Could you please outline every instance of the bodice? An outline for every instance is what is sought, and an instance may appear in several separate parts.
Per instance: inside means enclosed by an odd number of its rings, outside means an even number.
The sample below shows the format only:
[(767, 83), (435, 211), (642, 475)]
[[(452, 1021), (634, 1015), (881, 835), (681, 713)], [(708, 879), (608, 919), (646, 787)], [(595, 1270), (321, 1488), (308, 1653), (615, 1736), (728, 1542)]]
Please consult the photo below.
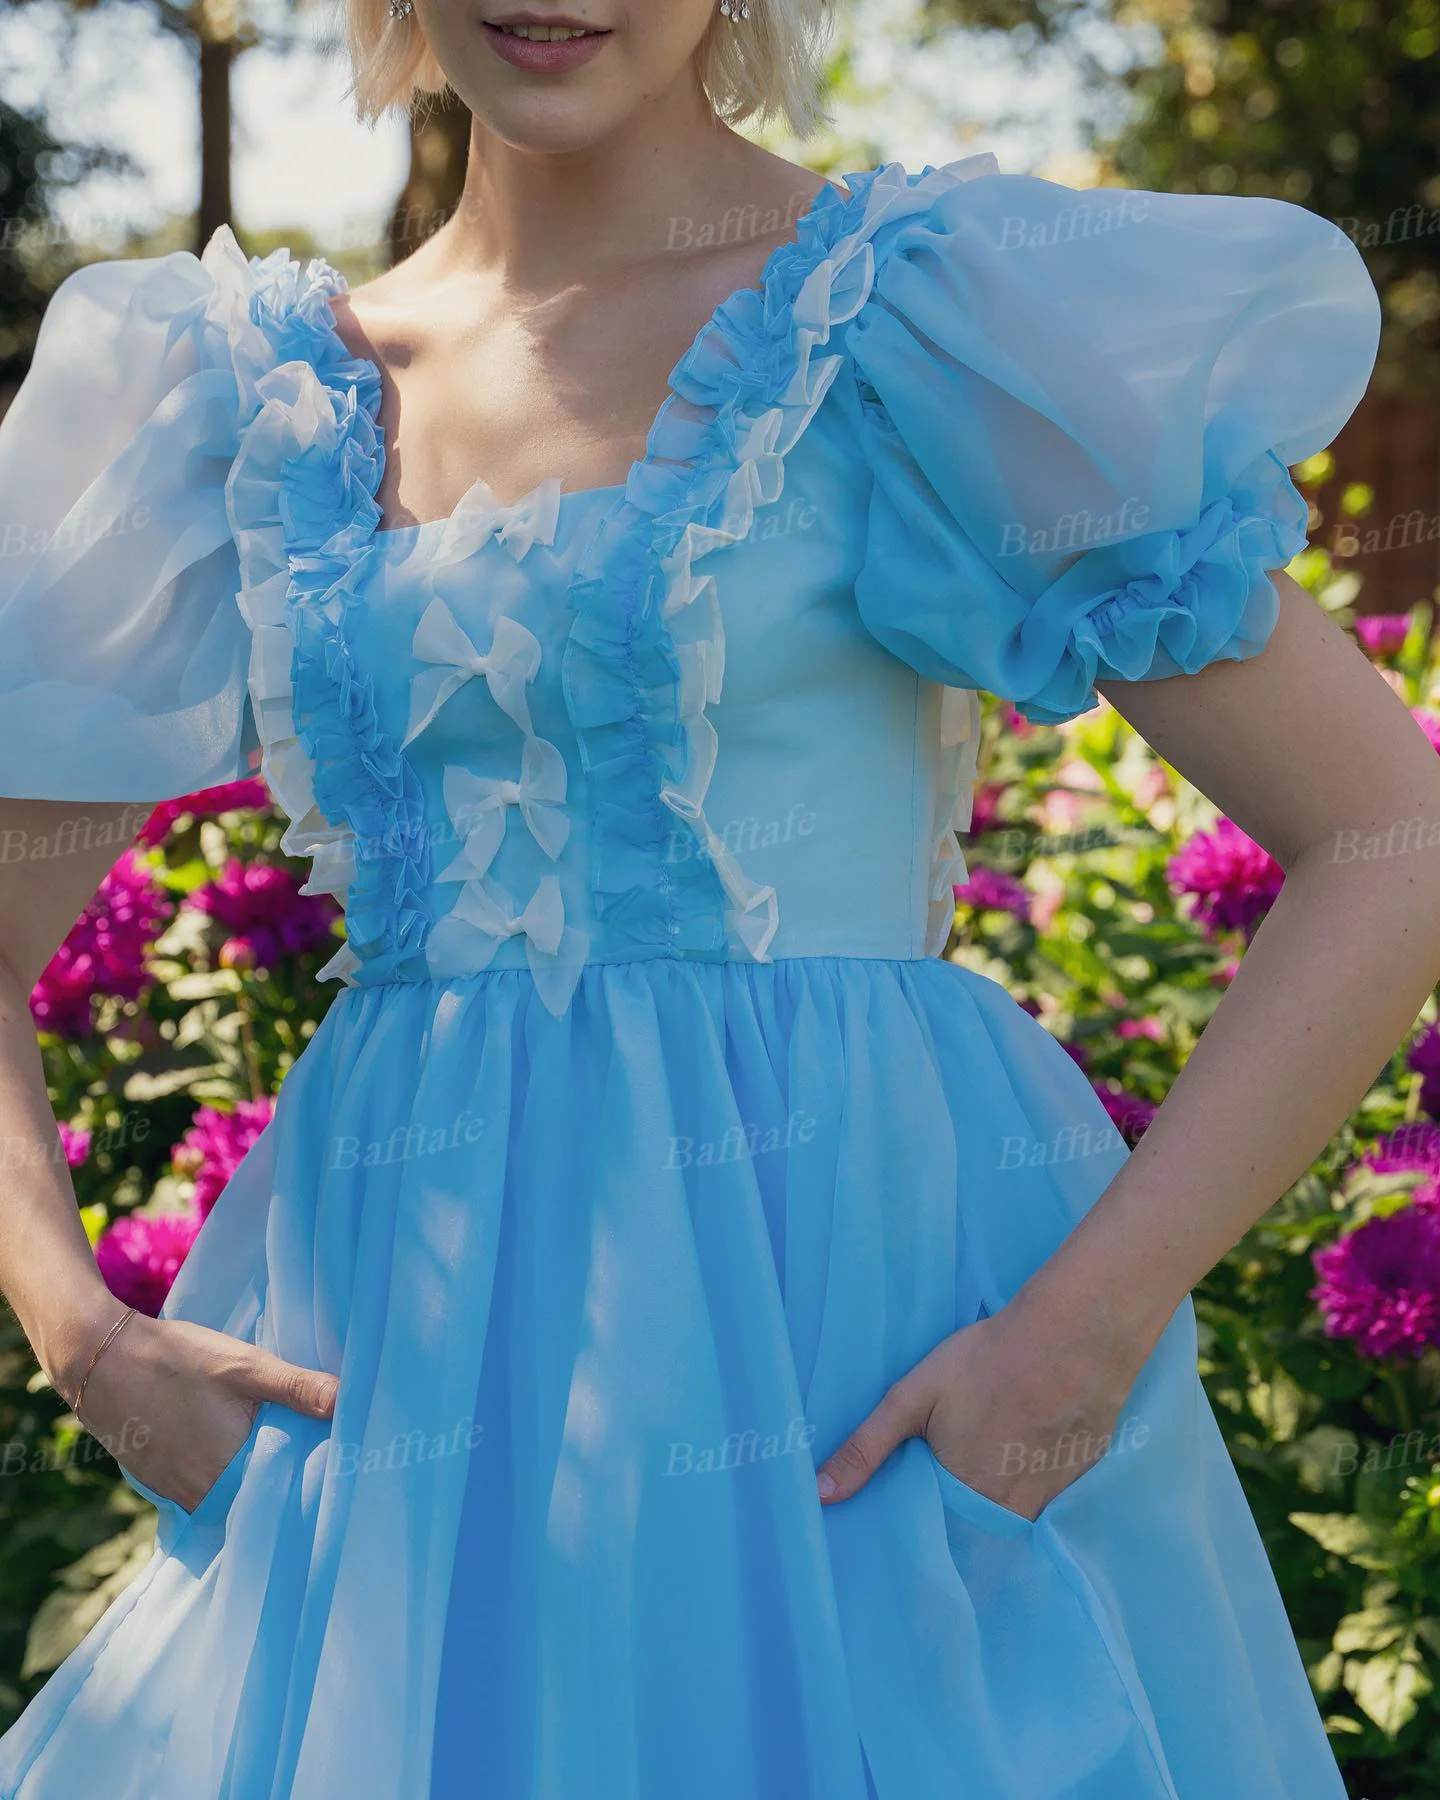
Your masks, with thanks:
[(603, 571), (624, 488), (561, 494), (555, 481), (505, 507), (479, 482), (450, 519), (373, 534), (350, 582), (344, 624), (347, 678), (369, 698), (370, 737), (395, 759), (364, 817), (382, 828), (373, 839), (360, 830), (341, 847), (346, 893), (366, 871), (388, 875), (387, 894), (405, 900), (409, 934), (395, 941), (395, 904), (380, 914), (374, 950), (355, 931), (331, 970), (354, 984), (447, 977), (528, 965), (558, 1010), (585, 962), (677, 955), (715, 959), (818, 955), (921, 957), (945, 933), (963, 866), (953, 831), (973, 775), (973, 695), (929, 682), (879, 647), (854, 609), (854, 572), (863, 551), (863, 490), (845, 493), (844, 420), (816, 422), (787, 464), (786, 489), (715, 562), (702, 605), (703, 631), (660, 648), (660, 711), (631, 710), (633, 668), (623, 641), (572, 650), (587, 584)]
[(1030, 720), (1055, 725), (1097, 704), (1095, 682), (1166, 678), (1262, 652), (1279, 616), (1273, 572), (1304, 548), (1309, 511), (1287, 470), (1331, 441), (1365, 388), (1379, 335), (1379, 301), (1355, 246), (1331, 223), (1285, 202), (1239, 197), (1082, 192), (1001, 171), (987, 155), (912, 174), (893, 162), (823, 186), (761, 275), (717, 307), (675, 369), (641, 458), (617, 487), (562, 495), (553, 480), (506, 507), (478, 480), (449, 518), (395, 533), (380, 531), (380, 371), (340, 339), (330, 303), (345, 281), (320, 259), (247, 258), (224, 227), (203, 252), (88, 265), (61, 284), (0, 441), (0, 792), (17, 797), (155, 802), (260, 771), (289, 822), (281, 842), (344, 907), (348, 939), (322, 973), (355, 986), (422, 982), (528, 967), (550, 1011), (564, 1012), (586, 964), (661, 958), (748, 962), (819, 956), (915, 959), (944, 948), (974, 782), (981, 689), (1005, 696)]
[[(855, 451), (863, 403), (858, 384), (841, 382), (843, 328), (866, 301), (876, 270), (865, 209), (830, 186), (813, 201), (795, 240), (772, 255), (760, 283), (719, 306), (670, 378), (670, 394), (625, 485), (564, 495), (554, 479), (507, 507), (478, 479), (447, 520), (380, 532), (379, 371), (339, 339), (329, 301), (342, 279), (321, 262), (245, 265), (250, 289), (236, 357), (244, 391), (246, 325), (254, 334), (253, 404), (226, 487), (240, 555), (240, 605), (253, 634), (249, 692), (269, 783), (292, 820), (283, 844), (315, 864), (306, 892), (332, 892), (345, 903), (348, 941), (321, 973), (355, 985), (459, 977), (527, 965), (552, 1012), (565, 1010), (585, 963), (658, 957), (755, 960), (823, 954), (914, 958), (943, 947), (964, 868), (955, 828), (967, 822), (979, 714), (976, 694), (931, 682), (879, 644), (856, 607), (871, 475)], [(902, 174), (889, 205), (926, 204)]]

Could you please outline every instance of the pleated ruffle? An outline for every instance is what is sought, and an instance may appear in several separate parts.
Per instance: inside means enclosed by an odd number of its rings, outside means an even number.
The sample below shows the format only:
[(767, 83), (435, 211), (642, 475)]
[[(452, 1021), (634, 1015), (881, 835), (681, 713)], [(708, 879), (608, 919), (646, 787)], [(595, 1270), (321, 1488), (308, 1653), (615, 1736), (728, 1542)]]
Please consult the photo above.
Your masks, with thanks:
[(314, 863), (304, 893), (333, 893), (345, 905), (347, 941), (319, 974), (348, 977), (363, 963), (372, 981), (423, 975), (430, 868), (424, 805), (418, 774), (379, 724), (372, 679), (355, 664), (348, 618), (358, 601), (380, 514), (376, 499), (385, 459), (379, 427), (380, 375), (373, 362), (351, 356), (335, 330), (330, 298), (345, 288), (343, 277), (319, 258), (300, 265), (284, 250), (248, 261), (226, 227), (208, 245), (203, 259), (216, 284), (215, 314), (229, 332), (241, 401), (238, 450), (225, 488), (240, 566), (239, 604), (252, 633), (250, 693), (262, 740), (262, 773), (290, 820), (281, 847)]
[[(899, 218), (928, 210), (949, 179), (943, 170), (912, 176), (892, 162), (847, 178), (848, 196), (829, 183), (800, 218), (793, 239), (773, 252), (757, 286), (739, 291), (719, 306), (670, 377), (671, 392), (652, 429), (645, 458), (633, 469), (622, 505), (605, 518), (578, 564), (570, 595), (576, 614), (566, 650), (565, 687), (585, 766), (594, 783), (593, 884), (595, 910), (642, 953), (766, 959), (780, 919), (775, 889), (754, 882), (706, 818), (705, 799), (721, 746), (706, 712), (721, 696), (725, 657), (724, 623), (707, 557), (748, 537), (759, 513), (783, 497), (787, 459), (814, 418), (845, 361), (837, 333), (865, 307), (876, 278), (875, 234)], [(957, 695), (947, 704), (941, 800), (933, 831), (930, 944), (942, 949), (949, 921), (942, 898), (965, 873), (956, 834), (973, 780), (977, 702)], [(686, 839), (686, 854), (675, 855), (676, 833)]]

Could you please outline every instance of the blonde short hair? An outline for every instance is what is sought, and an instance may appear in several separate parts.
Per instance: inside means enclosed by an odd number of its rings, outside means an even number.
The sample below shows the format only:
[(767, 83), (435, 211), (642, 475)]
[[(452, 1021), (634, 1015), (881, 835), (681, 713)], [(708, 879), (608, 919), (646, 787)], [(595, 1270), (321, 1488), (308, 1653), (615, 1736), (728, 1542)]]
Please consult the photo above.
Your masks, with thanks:
[[(732, 20), (715, 13), (698, 52), (701, 81), (719, 117), (731, 124), (779, 118), (800, 140), (809, 137), (828, 117), (823, 106), (823, 58), (830, 11), (829, 0), (750, 0), (748, 19)], [(352, 90), (361, 119), (374, 120), (393, 107), (413, 111), (427, 95), (442, 92), (448, 84), (413, 14), (400, 22), (390, 19), (388, 0), (341, 0), (353, 72)]]

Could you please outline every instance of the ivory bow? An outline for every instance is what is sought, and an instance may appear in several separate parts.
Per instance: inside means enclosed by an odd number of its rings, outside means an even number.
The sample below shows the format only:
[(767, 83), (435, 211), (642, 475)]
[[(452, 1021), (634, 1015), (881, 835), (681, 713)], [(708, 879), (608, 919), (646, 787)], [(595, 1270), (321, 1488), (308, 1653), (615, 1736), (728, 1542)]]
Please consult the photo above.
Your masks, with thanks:
[(434, 597), (420, 618), (411, 644), (415, 659), (436, 665), (411, 679), (409, 723), (401, 747), (408, 745), (430, 722), (449, 697), (472, 678), (483, 674), (495, 703), (529, 736), (532, 731), (525, 687), (537, 674), (541, 659), (540, 644), (528, 629), (504, 613), (495, 619), (490, 651), (479, 653), (443, 598)]
[(439, 563), (455, 562), (472, 553), (494, 533), (519, 563), (536, 542), (552, 544), (557, 529), (561, 484), (559, 477), (550, 477), (512, 506), (502, 505), (484, 480), (479, 478), (462, 497), (441, 536), (436, 555)]
[(444, 799), (451, 822), (464, 838), (462, 849), (434, 879), (438, 882), (479, 879), (487, 873), (504, 838), (507, 806), (516, 804), (534, 840), (551, 860), (557, 860), (568, 838), (571, 823), (563, 808), (567, 784), (565, 761), (558, 749), (546, 740), (532, 736), (525, 739), (518, 781), (476, 775), (459, 765), (446, 766), (443, 778)]
[(543, 1005), (558, 1018), (565, 1010), (583, 969), (589, 946), (588, 934), (565, 926), (563, 899), (559, 879), (551, 874), (541, 878), (530, 900), (518, 915), (510, 909), (508, 899), (482, 880), (467, 881), (451, 911), (434, 923), (427, 940), (427, 955), (432, 974), (466, 974), (487, 968), (493, 960), (501, 941), (524, 934), (527, 961)]

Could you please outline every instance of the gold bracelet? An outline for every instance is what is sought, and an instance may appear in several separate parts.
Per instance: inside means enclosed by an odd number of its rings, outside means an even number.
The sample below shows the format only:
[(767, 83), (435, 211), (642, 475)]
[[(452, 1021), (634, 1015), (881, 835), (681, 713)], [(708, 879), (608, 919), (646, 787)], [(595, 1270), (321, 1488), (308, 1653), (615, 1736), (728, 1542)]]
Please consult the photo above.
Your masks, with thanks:
[(136, 1311), (135, 1306), (130, 1306), (102, 1340), (94, 1352), (77, 1391), (71, 1409), (75, 1416), (79, 1419), (79, 1409), (86, 1385), (101, 1355)]

